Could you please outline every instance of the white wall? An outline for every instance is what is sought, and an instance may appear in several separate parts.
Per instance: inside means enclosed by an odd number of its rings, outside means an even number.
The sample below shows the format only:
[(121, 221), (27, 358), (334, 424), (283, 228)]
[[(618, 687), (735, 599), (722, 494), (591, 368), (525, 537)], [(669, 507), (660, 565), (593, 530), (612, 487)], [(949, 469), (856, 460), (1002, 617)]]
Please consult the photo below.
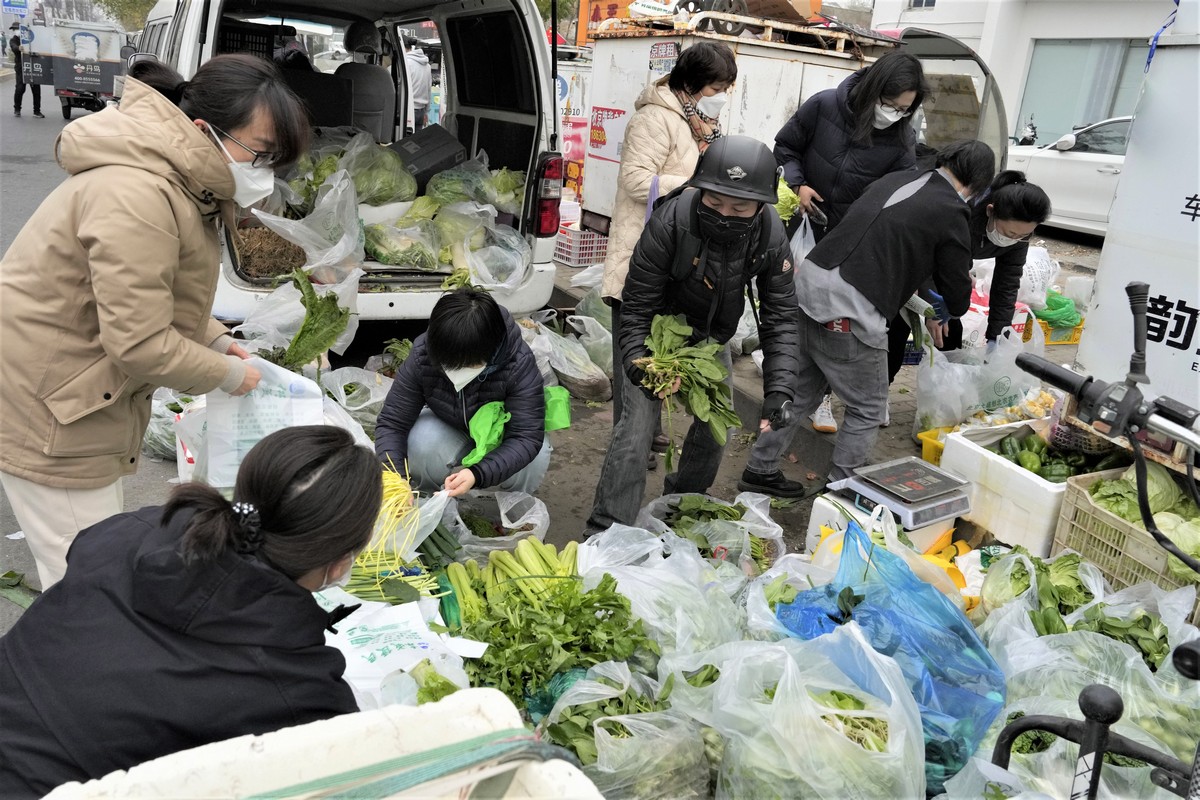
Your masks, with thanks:
[(918, 27), (931, 29), (957, 38), (977, 51), (993, 72), (1004, 100), (1010, 129), (1015, 128), (1035, 39), (1150, 39), (1175, 7), (1173, 0), (939, 0), (933, 9), (909, 9), (909, 0), (876, 0), (872, 24), (875, 29)]

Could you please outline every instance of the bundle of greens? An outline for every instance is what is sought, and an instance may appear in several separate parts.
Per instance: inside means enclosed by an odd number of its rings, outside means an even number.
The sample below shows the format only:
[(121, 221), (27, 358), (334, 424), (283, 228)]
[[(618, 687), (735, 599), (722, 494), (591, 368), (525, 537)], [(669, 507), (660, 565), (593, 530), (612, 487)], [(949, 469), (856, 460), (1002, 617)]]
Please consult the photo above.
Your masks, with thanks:
[[(1018, 736), (1013, 742), (1012, 753), (1017, 754), (1035, 754), (1047, 752), (1059, 738), (1055, 735), (1043, 730), (1030, 730)], [(1122, 755), (1106, 752), (1104, 756), (1104, 763), (1115, 766), (1126, 767), (1145, 767), (1146, 763)], [(1009, 715), (1006, 722), (1010, 724), (1021, 717), (1025, 716), (1024, 712), (1016, 712)]]
[[(888, 721), (881, 717), (857, 714), (823, 713), (821, 717), (822, 721), (847, 739), (868, 751), (882, 753), (887, 751), (888, 735)], [(834, 712), (842, 711), (861, 712), (866, 710), (866, 704), (858, 697), (845, 691), (831, 690), (817, 693), (809, 689), (809, 697), (820, 705)]]
[(396, 227), (403, 229), (423, 220), (432, 220), (438, 211), (440, 207), (435, 199), (425, 196), (421, 196), (416, 198), (409, 210), (396, 222)]
[(788, 578), (787, 574), (780, 574), (762, 589), (770, 611), (775, 612), (777, 605), (782, 604), (786, 605), (792, 603), (797, 597), (799, 590), (787, 582)]
[(315, 154), (307, 153), (301, 155), (291, 173), (294, 177), (288, 181), (288, 185), (300, 200), (302, 204), (291, 209), (295, 217), (302, 218), (312, 211), (318, 191), (328, 177), (337, 170), (342, 151), (338, 149), (319, 158), (314, 158)]
[(391, 226), (376, 224), (364, 226), (364, 244), (367, 255), (382, 264), (424, 271), (437, 271), (439, 266), (436, 240), (431, 223), (423, 222), (402, 230)]
[(477, 160), (472, 160), (434, 175), (427, 184), (425, 194), (443, 206), (451, 204), (472, 201), (483, 203), (492, 203), (491, 197), (494, 193), (491, 184), (492, 176), (485, 165)]
[[(714, 521), (738, 522), (744, 518), (747, 508), (742, 504), (728, 504), (700, 495), (686, 495), (671, 505), (663, 521), (679, 536), (693, 542), (706, 558), (724, 559), (730, 554), (718, 552), (724, 545), (710, 541), (710, 537), (705, 534), (706, 523)], [(776, 555), (773, 542), (747, 533), (750, 550), (748, 554), (760, 573), (769, 569)]]
[(347, 170), (354, 184), (359, 203), (375, 206), (396, 202), (413, 201), (417, 194), (417, 183), (397, 152), (388, 147), (376, 144), (368, 134), (361, 134), (351, 142), (339, 163), (340, 167)]
[(301, 293), (301, 301), (305, 309), (305, 315), (301, 326), (286, 349), (279, 347), (259, 352), (260, 356), (289, 370), (297, 371), (318, 358), (332, 346), (346, 329), (350, 319), (350, 310), (340, 306), (337, 297), (332, 291), (318, 297), (307, 272), (297, 270), (288, 277)]
[[(687, 344), (694, 333), (682, 315), (672, 316), (659, 315), (653, 318), (650, 336), (645, 341), (652, 355), (635, 360), (634, 364), (644, 372), (641, 384), (655, 394), (670, 391), (678, 380), (679, 388), (673, 396), (685, 410), (698, 420), (708, 423), (713, 438), (721, 445), (725, 444), (729, 428), (740, 426), (740, 418), (733, 412), (730, 386), (725, 382), (728, 373), (717, 357), (723, 346), (714, 342), (693, 345)], [(672, 446), (668, 451), (668, 470), (672, 463)]]
[[(1050, 610), (1061, 616), (1070, 614), (1095, 599), (1093, 594), (1085, 585), (1080, 575), (1081, 557), (1076, 553), (1065, 553), (1049, 562), (1034, 556), (1025, 547), (1017, 546), (1011, 553), (1025, 556), (1033, 565), (1036, 572), (1038, 612)], [(1021, 559), (1011, 557), (993, 564), (981, 590), (984, 605), (991, 611), (1024, 594), (1031, 586), (1030, 574)]]
[(502, 168), (498, 170), (492, 170), (487, 189), (489, 200), (500, 211), (518, 216), (523, 205), (526, 176), (524, 172)]
[(1042, 635), (1072, 631), (1091, 631), (1131, 646), (1137, 650), (1151, 671), (1156, 672), (1169, 652), (1168, 631), (1159, 616), (1145, 610), (1140, 610), (1127, 620), (1107, 615), (1104, 611), (1106, 604), (1102, 602), (1085, 609), (1083, 617), (1070, 626), (1052, 609), (1045, 609), (1041, 615), (1030, 612), (1035, 628)]

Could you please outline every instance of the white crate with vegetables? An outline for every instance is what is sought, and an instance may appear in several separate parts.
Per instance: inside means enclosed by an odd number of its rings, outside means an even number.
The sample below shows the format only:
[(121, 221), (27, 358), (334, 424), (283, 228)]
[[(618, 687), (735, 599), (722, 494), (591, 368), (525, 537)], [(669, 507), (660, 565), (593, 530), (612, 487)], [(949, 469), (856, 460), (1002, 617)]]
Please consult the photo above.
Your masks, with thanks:
[(1048, 418), (987, 428), (965, 429), (948, 435), (940, 465), (941, 469), (971, 482), (971, 512), (963, 518), (983, 528), (1000, 540), (1011, 545), (1021, 545), (1043, 558), (1049, 554), (1068, 478), (1075, 473), (1085, 473), (1106, 465), (1102, 455), (1066, 454), (1051, 450), (1045, 444), (1051, 426)]

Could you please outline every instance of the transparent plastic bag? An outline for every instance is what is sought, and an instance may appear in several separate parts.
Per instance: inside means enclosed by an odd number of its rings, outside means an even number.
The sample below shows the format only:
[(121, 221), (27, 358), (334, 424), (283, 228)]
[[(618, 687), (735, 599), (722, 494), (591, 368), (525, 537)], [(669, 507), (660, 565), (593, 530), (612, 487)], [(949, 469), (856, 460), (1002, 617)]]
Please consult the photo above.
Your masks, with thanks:
[(545, 386), (559, 386), (558, 378), (550, 364), (550, 342), (548, 338), (539, 336), (538, 325), (532, 318), (521, 318), (516, 321), (521, 330), (522, 339), (530, 348), (533, 353)]
[[(777, 619), (798, 638), (818, 641), (852, 620), (858, 623), (876, 650), (897, 660), (921, 711), (926, 747), (925, 777), (932, 791), (940, 791), (945, 780), (964, 766), (1004, 704), (1005, 676), (963, 613), (947, 596), (916, 576), (901, 557), (875, 544), (856, 522), (849, 521), (836, 579), (829, 585), (801, 593), (792, 604), (777, 606)], [(845, 607), (850, 595), (862, 595), (861, 601)]]
[(961, 771), (946, 782), (944, 793), (938, 796), (935, 800), (979, 800), (984, 797), (1008, 800), (1058, 800), (1053, 796), (1030, 790), (1022, 778), (1009, 771), (999, 767), (982, 757), (976, 756), (971, 759)]
[[(389, 224), (371, 224), (364, 227), (364, 245), (366, 254), (384, 267), (393, 267), (397, 270), (412, 270), (424, 272), (449, 273), (452, 267), (439, 262), (440, 245), (436, 227), (430, 220), (420, 220), (405, 228), (399, 228)], [(374, 272), (385, 272), (390, 271), (376, 266)]]
[(753, 306), (748, 302), (744, 309), (735, 332), (729, 341), (730, 352), (735, 355), (750, 353), (759, 348), (759, 334)]
[[(717, 798), (802, 797), (857, 798), (924, 798), (923, 751), (920, 716), (904, 675), (893, 660), (874, 651), (857, 625), (850, 623), (817, 642), (736, 642), (703, 655), (660, 662), (660, 678), (673, 673), (672, 706), (715, 728), (727, 741), (717, 786)], [(706, 664), (717, 667), (717, 678), (706, 687), (696, 687), (687, 679)]]
[(600, 322), (611, 334), (612, 330), (612, 309), (603, 299), (600, 286), (595, 286), (587, 291), (577, 304), (575, 308), (576, 314), (593, 318)]
[(407, 169), (401, 157), (394, 149), (376, 143), (371, 133), (364, 132), (356, 136), (347, 144), (346, 149), (339, 162), (339, 167), (347, 171), (352, 179), (359, 202), (368, 205), (377, 206), (395, 202), (413, 201), (417, 194), (417, 182)]
[(633, 673), (626, 662), (609, 661), (596, 664), (588, 669), (584, 678), (576, 682), (561, 695), (545, 718), (545, 725), (557, 724), (572, 707), (615, 698), (632, 689), (639, 695), (649, 698), (657, 698), (660, 688), (658, 682), (649, 676)]
[(548, 362), (558, 380), (573, 396), (586, 401), (604, 402), (612, 398), (612, 382), (602, 369), (593, 363), (587, 351), (577, 338), (572, 335), (563, 336), (550, 329), (535, 317), (536, 336), (531, 346), (537, 356), (537, 347), (549, 345)]
[[(786, 552), (782, 528), (770, 519), (770, 497), (745, 491), (729, 502), (702, 495), (665, 495), (652, 501), (639, 513), (635, 524), (652, 532), (661, 533), (668, 531), (688, 539), (700, 546), (698, 539), (702, 537), (707, 543), (711, 558), (729, 561), (742, 567), (748, 575), (756, 575)], [(745, 510), (740, 520), (702, 520), (690, 526), (686, 533), (675, 531), (664, 521), (685, 497), (700, 498), (707, 502), (729, 507), (741, 505)], [(752, 547), (751, 536), (762, 541)], [(761, 559), (753, 558), (761, 546)]]
[(364, 258), (364, 237), (357, 211), (358, 200), (351, 178), (343, 169), (331, 174), (319, 189), (311, 213), (299, 220), (291, 220), (254, 210), (254, 214), (269, 228), (287, 240), (303, 248), (306, 256), (305, 270), (311, 272), (314, 278), (321, 283), (338, 283), (346, 277), (347, 272), (361, 264)]
[(484, 228), (484, 245), (476, 249), (469, 249), (466, 254), (473, 285), (492, 291), (511, 292), (520, 289), (532, 276), (532, 251), (524, 236), (508, 225), (498, 225)]
[(601, 286), (603, 281), (604, 273), (604, 263), (599, 263), (578, 271), (573, 275), (570, 281), (570, 285), (574, 288), (580, 288), (585, 290), (590, 290)]
[(636, 565), (661, 561), (664, 556), (664, 546), (660, 537), (643, 529), (616, 524), (606, 530), (590, 537), (577, 548), (577, 571), (581, 576), (594, 569), (602, 573), (612, 567)]
[(583, 767), (583, 772), (603, 795), (611, 800), (704, 800), (709, 797), (710, 770), (703, 739), (697, 726), (685, 716), (672, 710), (601, 718), (594, 723), (597, 763)]
[[(593, 569), (583, 576), (585, 590), (593, 589), (607, 572), (618, 582), (618, 591), (630, 600), (632, 612), (644, 622), (647, 633), (658, 642), (663, 654), (674, 652), (702, 652), (729, 641), (742, 639), (743, 626), (737, 609), (722, 587), (714, 583), (702, 586), (680, 573), (700, 574), (707, 566), (699, 556), (681, 552), (672, 555), (675, 560), (671, 565), (665, 561), (637, 566), (612, 567), (602, 571)], [(685, 561), (693, 557), (701, 563), (689, 565), (689, 569), (680, 569)]]
[[(287, 347), (301, 327), (306, 313), (299, 290), (289, 281), (281, 285), (256, 304), (244, 321), (233, 329), (247, 340), (244, 344), (248, 350), (268, 349), (274, 347)], [(343, 355), (352, 342), (358, 328), (357, 302), (359, 282), (364, 273), (360, 268), (349, 271), (338, 283), (313, 285), (318, 297), (331, 292), (337, 295), (339, 306), (350, 309), (350, 316), (346, 329), (341, 333), (329, 350)]]
[(1045, 308), (1047, 291), (1054, 283), (1059, 270), (1059, 264), (1051, 258), (1046, 248), (1034, 246), (1029, 246), (1018, 292), (1017, 301), (1025, 304), (1035, 311)]
[[(175, 428), (175, 420), (185, 407), (196, 399), (188, 394), (178, 393), (166, 387), (157, 388), (152, 397), (150, 419), (143, 438), (143, 449), (152, 456), (167, 460), (176, 460), (177, 448)], [(179, 407), (179, 411), (169, 408), (173, 405)]]
[(447, 504), (442, 521), (458, 539), (463, 548), (458, 557), (460, 561), (486, 558), (490, 552), (501, 550), (512, 551), (521, 540), (533, 535), (540, 541), (544, 541), (549, 525), (549, 512), (541, 500), (528, 494), (519, 492), (496, 492), (495, 497), (499, 509), (500, 525), (508, 534), (493, 536), (476, 536), (458, 513), (458, 504), (453, 501)]
[(491, 204), (495, 202), (495, 193), (491, 185), (491, 174), (487, 166), (486, 155), (462, 163), (436, 174), (429, 180), (424, 194), (432, 198), (443, 206), (458, 203), (473, 201), (481, 203)]
[(373, 451), (373, 442), (371, 438), (365, 431), (362, 425), (343, 407), (326, 395), (322, 400), (322, 415), (324, 424), (339, 427), (352, 434), (357, 444)]
[(579, 334), (581, 343), (584, 347), (593, 363), (600, 367), (611, 380), (613, 373), (613, 350), (612, 335), (599, 321), (589, 317), (576, 315), (567, 316), (567, 321)]
[(345, 409), (356, 422), (360, 424), (367, 436), (373, 439), (378, 415), (394, 381), (378, 373), (354, 367), (346, 367), (320, 374), (320, 383), (336, 403)]

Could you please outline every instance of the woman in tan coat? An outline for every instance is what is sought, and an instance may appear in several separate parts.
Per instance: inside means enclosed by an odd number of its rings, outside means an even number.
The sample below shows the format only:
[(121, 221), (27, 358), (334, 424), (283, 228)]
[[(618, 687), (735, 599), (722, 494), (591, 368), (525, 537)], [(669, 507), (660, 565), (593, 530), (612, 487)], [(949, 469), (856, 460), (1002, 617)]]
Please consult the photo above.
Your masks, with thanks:
[[(609, 236), (602, 288), (603, 299), (613, 308), (613, 331), (618, 329), (622, 294), (632, 253), (646, 223), (649, 202), (680, 187), (692, 176), (701, 152), (721, 135), (717, 120), (738, 73), (733, 51), (725, 44), (701, 41), (684, 50), (670, 74), (647, 86), (635, 104), (635, 111), (628, 124), (623, 144), (615, 205)], [(621, 416), (620, 392), (614, 392), (614, 421)], [(654, 450), (664, 452), (667, 445), (666, 436), (657, 435)], [(614, 364), (621, 362), (614, 336)]]
[(271, 192), (274, 166), (293, 162), (307, 146), (308, 127), (305, 112), (272, 63), (245, 54), (216, 57), (199, 68), (190, 83), (157, 62), (133, 65), (121, 104), (67, 125), (57, 143), (58, 161), (70, 175), (35, 211), (0, 263), (0, 479), (36, 561), (43, 590), (62, 577), (68, 548), (79, 531), (123, 510), (121, 477), (135, 472), (154, 390), (161, 385), (196, 395), (217, 389), (241, 395), (258, 384), (258, 371), (242, 362), (248, 356), (210, 315), (220, 266), (219, 221), (232, 219), (235, 202), (247, 207)]

